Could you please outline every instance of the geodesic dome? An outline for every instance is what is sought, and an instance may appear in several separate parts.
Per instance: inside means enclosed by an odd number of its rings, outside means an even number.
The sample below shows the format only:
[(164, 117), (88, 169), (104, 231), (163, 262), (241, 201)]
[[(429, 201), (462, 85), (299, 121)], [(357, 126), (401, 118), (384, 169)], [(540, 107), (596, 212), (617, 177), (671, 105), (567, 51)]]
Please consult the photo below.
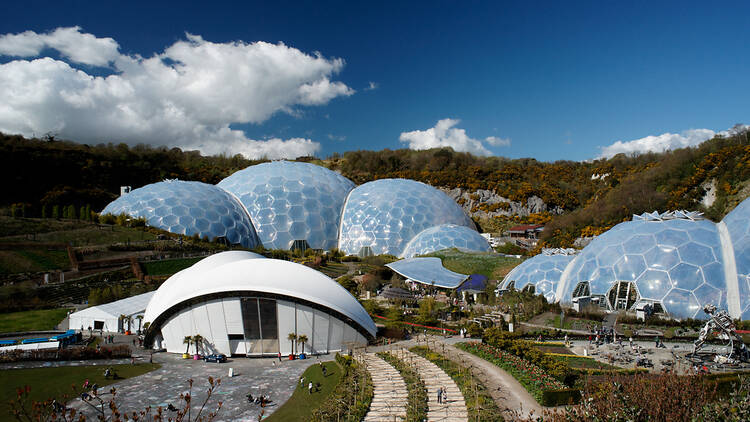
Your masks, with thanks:
[(719, 223), (719, 228), (723, 225), (731, 239), (735, 264), (738, 287), (739, 311), (741, 314), (740, 319), (745, 320), (750, 319), (750, 200), (746, 200), (741, 203)]
[(399, 255), (410, 240), (425, 229), (442, 224), (454, 224), (474, 228), (474, 224), (458, 205), (444, 193), (426, 184), (412, 180), (402, 179), (382, 179), (361, 185), (353, 190), (346, 201), (342, 215), (339, 242), (339, 249), (348, 254), (358, 254), (362, 248), (369, 247), (375, 255), (384, 254)]
[(308, 163), (283, 161), (275, 161), (248, 167), (233, 174), (219, 182), (218, 186), (235, 195), (246, 207), (264, 247), (271, 249), (290, 249), (295, 240), (305, 240), (311, 248), (328, 249), (336, 247), (341, 210), (347, 195), (355, 187), (352, 182), (339, 174), (320, 166)]
[(580, 283), (587, 283), (590, 296), (600, 296), (608, 309), (630, 309), (640, 300), (659, 304), (671, 315), (678, 318), (706, 318), (701, 308), (706, 304), (713, 304), (720, 308), (727, 309), (726, 283), (723, 265), (721, 241), (716, 225), (710, 221), (686, 216), (682, 218), (673, 214), (663, 217), (653, 214), (645, 214), (630, 221), (621, 223), (594, 239), (571, 264), (566, 276), (559, 288), (560, 300), (570, 302)]
[(575, 255), (547, 253), (542, 253), (528, 259), (517, 266), (506, 275), (500, 285), (501, 289), (509, 289), (512, 287), (518, 290), (528, 289), (533, 287), (535, 293), (542, 295), (551, 303), (557, 301), (556, 292), (559, 282), (566, 267), (575, 257)]
[(410, 258), (417, 255), (422, 255), (450, 248), (456, 248), (464, 251), (487, 252), (493, 250), (487, 240), (476, 231), (470, 228), (453, 224), (445, 224), (426, 229), (421, 232), (412, 239), (406, 246), (400, 256), (403, 258)]
[(197, 234), (202, 238), (225, 237), (232, 244), (238, 243), (249, 248), (254, 248), (260, 244), (258, 237), (248, 215), (242, 205), (226, 191), (213, 185), (191, 181), (167, 180), (136, 189), (120, 197), (106, 206), (100, 214), (127, 214), (133, 217), (141, 217), (146, 218), (148, 225), (179, 234), (191, 236)]

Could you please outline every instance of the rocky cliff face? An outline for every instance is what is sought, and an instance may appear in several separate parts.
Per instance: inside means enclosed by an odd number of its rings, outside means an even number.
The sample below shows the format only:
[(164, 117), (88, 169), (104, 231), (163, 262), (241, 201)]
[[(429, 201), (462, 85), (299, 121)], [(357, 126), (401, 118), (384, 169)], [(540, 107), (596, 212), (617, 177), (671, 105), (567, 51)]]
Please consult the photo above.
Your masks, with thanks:
[(450, 189), (444, 188), (440, 189), (454, 200), (471, 216), (475, 218), (488, 218), (500, 216), (510, 216), (514, 215), (525, 216), (536, 213), (549, 212), (556, 215), (563, 213), (563, 209), (559, 207), (550, 208), (542, 199), (536, 196), (529, 197), (525, 202), (513, 201), (503, 197), (490, 190), (484, 190), (468, 191), (457, 188)]

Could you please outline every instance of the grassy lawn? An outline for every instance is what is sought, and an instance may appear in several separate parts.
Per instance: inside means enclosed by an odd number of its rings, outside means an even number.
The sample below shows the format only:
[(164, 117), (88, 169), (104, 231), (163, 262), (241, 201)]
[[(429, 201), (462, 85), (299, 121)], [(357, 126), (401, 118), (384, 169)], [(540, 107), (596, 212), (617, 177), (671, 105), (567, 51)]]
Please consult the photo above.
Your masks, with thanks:
[(576, 369), (592, 369), (613, 370), (622, 369), (622, 368), (598, 361), (592, 358), (580, 357), (552, 356), (558, 360), (567, 362), (571, 368)]
[(4, 250), (0, 251), (0, 274), (11, 274), (23, 272), (39, 272), (60, 269), (68, 269), (70, 264), (66, 250), (52, 250), (45, 247), (43, 248), (22, 248), (11, 250)]
[(55, 325), (61, 322), (67, 314), (68, 309), (49, 309), (47, 310), (37, 310), (0, 314), (0, 333), (27, 331), (32, 331), (53, 330)]
[(146, 262), (143, 265), (145, 273), (149, 275), (171, 275), (191, 266), (204, 258), (205, 257), (198, 257), (194, 258), (187, 258)]
[(102, 245), (121, 242), (157, 239), (155, 235), (137, 228), (133, 228), (118, 226), (100, 226), (94, 223), (72, 220), (38, 219), (14, 219), (5, 217), (0, 219), (0, 226), (6, 222), (9, 226), (0, 230), (0, 242), (6, 243), (31, 241), (51, 243), (70, 244), (74, 246), (95, 245)]
[[(327, 376), (323, 376), (320, 365), (314, 364), (303, 373), (304, 381), (304, 386), (297, 382), (297, 387), (290, 399), (279, 408), (269, 417), (264, 420), (281, 422), (286, 421), (302, 421), (309, 420), (312, 413), (329, 395), (340, 381), (342, 373), (341, 369), (335, 361), (324, 362), (327, 372)], [(314, 385), (321, 385), (310, 394), (308, 391), (308, 383), (312, 381)]]
[(522, 262), (521, 259), (506, 257), (491, 253), (474, 253), (462, 252), (454, 248), (431, 253), (427, 255), (441, 258), (443, 266), (452, 271), (468, 275), (476, 273), (484, 275), (491, 279), (502, 279), (509, 271)]
[[(66, 367), (19, 369), (0, 371), (0, 421), (10, 421), (15, 420), (9, 413), (10, 407), (8, 402), (15, 399), (17, 388), (27, 385), (31, 388), (29, 397), (31, 400), (42, 401), (53, 398), (60, 400), (66, 395), (73, 396), (72, 385), (76, 385), (79, 392), (82, 385), (87, 378), (91, 384), (95, 383), (101, 386), (109, 385), (117, 380), (105, 379), (103, 375), (105, 367), (101, 366), (70, 366)], [(161, 365), (144, 363), (133, 365), (128, 364), (112, 366), (116, 373), (123, 379), (130, 378), (158, 369)]]

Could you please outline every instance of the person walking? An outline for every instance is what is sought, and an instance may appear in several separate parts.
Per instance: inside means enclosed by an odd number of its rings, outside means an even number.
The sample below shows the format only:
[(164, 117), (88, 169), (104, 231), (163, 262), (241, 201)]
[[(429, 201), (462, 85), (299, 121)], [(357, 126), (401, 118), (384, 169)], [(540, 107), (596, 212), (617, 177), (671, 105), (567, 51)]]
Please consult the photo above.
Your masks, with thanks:
[(442, 404), (442, 389), (440, 386), (437, 391), (437, 400), (438, 404)]
[(283, 362), (282, 361), (280, 350), (277, 354), (279, 362)]
[(311, 395), (312, 393), (313, 387), (313, 383), (310, 381), (308, 385), (309, 394)]
[(448, 399), (447, 396), (447, 390), (444, 386), (442, 389), (442, 402), (443, 404), (447, 404)]

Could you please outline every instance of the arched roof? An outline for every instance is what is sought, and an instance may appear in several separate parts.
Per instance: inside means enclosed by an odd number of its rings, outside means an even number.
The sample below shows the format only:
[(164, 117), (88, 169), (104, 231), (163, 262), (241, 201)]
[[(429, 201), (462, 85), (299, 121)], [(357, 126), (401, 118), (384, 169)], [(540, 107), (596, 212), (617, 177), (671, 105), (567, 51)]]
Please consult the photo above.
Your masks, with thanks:
[(211, 262), (201, 265), (205, 260), (172, 276), (159, 288), (146, 309), (144, 321), (153, 323), (161, 315), (170, 309), (182, 303), (199, 297), (221, 293), (250, 291), (301, 299), (335, 311), (351, 319), (372, 336), (376, 335), (376, 327), (367, 312), (351, 294), (338, 283), (321, 273), (308, 267), (288, 261), (253, 257), (244, 258), (232, 252), (225, 252), (211, 256)]
[(271, 249), (290, 249), (294, 240), (307, 240), (310, 247), (318, 249), (330, 249), (336, 247), (341, 212), (347, 195), (354, 187), (353, 182), (335, 172), (314, 164), (299, 162), (275, 161), (251, 166), (236, 172), (219, 182), (218, 186), (232, 193), (245, 205), (264, 247)]
[(141, 187), (121, 196), (109, 204), (102, 210), (101, 214), (127, 214), (133, 217), (145, 217), (149, 225), (177, 234), (192, 235), (197, 234), (202, 238), (226, 237), (231, 243), (238, 243), (251, 249), (260, 244), (257, 234), (245, 209), (234, 197), (222, 189), (213, 185), (192, 181), (166, 180)]
[(669, 314), (678, 318), (706, 318), (701, 309), (703, 305), (710, 303), (727, 310), (727, 288), (724, 270), (721, 240), (716, 225), (709, 220), (696, 220), (683, 218), (648, 220), (638, 219), (621, 223), (596, 238), (584, 248), (571, 264), (558, 290), (559, 300), (570, 302), (572, 293), (578, 283), (588, 281), (591, 295), (605, 295), (616, 281), (634, 282), (641, 298), (660, 301)]
[(514, 282), (514, 288), (520, 290), (529, 285), (535, 286), (535, 293), (545, 296), (548, 302), (552, 303), (557, 301), (556, 292), (558, 284), (567, 265), (574, 259), (574, 255), (556, 255), (538, 254), (533, 257), (528, 259), (517, 266), (506, 275), (501, 284), (502, 288), (509, 288), (510, 283)]
[(433, 252), (451, 248), (456, 248), (463, 251), (470, 251), (487, 252), (493, 250), (485, 238), (481, 236), (478, 232), (469, 227), (452, 224), (444, 224), (426, 229), (409, 241), (400, 256), (403, 258), (408, 258)]
[(474, 224), (455, 201), (437, 189), (421, 182), (405, 179), (382, 179), (360, 185), (349, 194), (342, 215), (339, 242), (339, 249), (348, 254), (358, 254), (362, 247), (369, 246), (374, 254), (389, 254), (398, 256), (409, 241), (425, 229), (442, 224), (453, 224), (473, 228)]

